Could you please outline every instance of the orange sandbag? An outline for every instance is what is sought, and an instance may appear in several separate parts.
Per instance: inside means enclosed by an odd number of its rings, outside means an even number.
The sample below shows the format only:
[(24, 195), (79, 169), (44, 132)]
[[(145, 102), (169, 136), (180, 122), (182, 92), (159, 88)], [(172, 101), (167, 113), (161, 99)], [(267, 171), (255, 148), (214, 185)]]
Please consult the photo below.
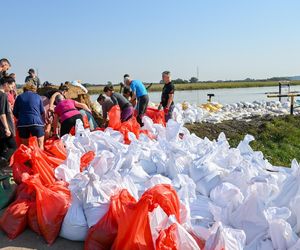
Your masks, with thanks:
[(88, 152), (81, 156), (80, 163), (80, 172), (82, 172), (90, 163), (95, 157), (95, 153), (92, 151), (88, 151)]
[(41, 235), (41, 232), (38, 223), (37, 212), (37, 208), (36, 203), (34, 200), (32, 203), (31, 201), (29, 208), (27, 216), (28, 225), (30, 229), (39, 235)]
[(121, 124), (121, 128), (120, 126), (119, 131), (123, 134), (124, 138), (124, 142), (127, 144), (131, 143), (128, 137), (128, 133), (130, 132), (134, 133), (137, 138), (139, 138), (140, 130), (140, 125), (137, 121), (135, 117), (131, 117), (130, 119), (122, 123)]
[(85, 129), (88, 128), (90, 128), (90, 126), (87, 115), (82, 115), (83, 121), (83, 125)]
[(140, 199), (138, 203), (127, 206), (125, 213), (121, 214), (119, 220), (121, 223), (118, 224), (118, 233), (113, 245), (113, 249), (154, 249), (148, 214), (148, 213), (153, 211), (158, 205), (163, 209), (165, 213), (169, 216), (173, 214), (176, 218), (180, 224), (180, 203), (176, 192), (170, 185), (164, 184), (159, 184), (150, 189), (146, 191)]
[(7, 235), (10, 239), (13, 239), (23, 232), (26, 227), (27, 223), (27, 213), (29, 208), (30, 202), (29, 200), (23, 199), (19, 199), (12, 203), (6, 210), (2, 216), (0, 220), (0, 225), (2, 229)]
[(22, 181), (22, 174), (24, 173), (28, 173), (30, 175), (34, 174), (32, 168), (27, 166), (23, 163), (21, 163), (17, 161), (16, 160), (12, 166), (13, 175), (14, 181), (18, 184), (20, 184)]
[(39, 179), (38, 175), (28, 176), (23, 176), (23, 182), (34, 188), (36, 192), (36, 197), (37, 217), (39, 228), (43, 236), (48, 244), (52, 244), (58, 236), (64, 217), (68, 209), (70, 200), (70, 196), (68, 197), (52, 190), (44, 186)]
[(146, 112), (146, 116), (150, 117), (152, 119), (153, 123), (162, 124), (160, 125), (166, 126), (165, 118), (165, 114), (163, 110), (159, 110), (154, 108), (148, 107)]
[(167, 228), (163, 230), (162, 229), (159, 233), (158, 239), (157, 237), (155, 244), (156, 246), (156, 250), (176, 250), (178, 249), (177, 242), (176, 229), (177, 225), (176, 224), (172, 224)]
[(121, 126), (121, 113), (119, 105), (114, 105), (110, 110), (108, 113), (109, 120), (108, 127), (110, 127), (114, 129), (115, 130), (119, 130), (119, 129)]
[(49, 138), (45, 143), (44, 145), (45, 151), (49, 152), (50, 153), (56, 157), (60, 159), (65, 160), (67, 156), (67, 153), (63, 143), (62, 140), (53, 138)]
[(32, 150), (28, 147), (23, 144), (15, 151), (10, 160), (10, 165), (13, 165), (15, 162), (20, 163), (24, 163), (31, 159)]
[(47, 159), (47, 155), (38, 147), (37, 138), (32, 136), (29, 140), (29, 147), (32, 149), (31, 160), (32, 169), (34, 174), (39, 174), (39, 177), (41, 181), (44, 185), (49, 185), (54, 183), (55, 182), (54, 171), (53, 167), (49, 165), (49, 163), (45, 160)]
[(85, 250), (93, 250), (106, 249), (110, 249), (117, 235), (118, 229), (119, 219), (122, 214), (126, 214), (126, 208), (132, 204), (136, 204), (136, 200), (130, 195), (130, 193), (125, 189), (118, 194), (111, 197), (111, 203), (108, 211), (102, 219), (95, 225), (89, 229), (87, 237), (85, 241), (85, 247), (84, 245)]

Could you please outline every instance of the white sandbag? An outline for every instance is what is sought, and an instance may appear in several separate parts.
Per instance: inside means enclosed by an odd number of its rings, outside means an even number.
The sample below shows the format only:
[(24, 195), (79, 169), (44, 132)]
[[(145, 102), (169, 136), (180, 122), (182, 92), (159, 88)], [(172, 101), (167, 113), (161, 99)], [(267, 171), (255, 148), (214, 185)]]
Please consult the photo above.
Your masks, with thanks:
[(210, 236), (206, 241), (204, 250), (243, 250), (245, 246), (246, 238), (244, 231), (236, 229), (225, 227), (220, 222), (216, 222), (213, 226), (211, 230), (211, 234)]
[(297, 197), (292, 198), (291, 202), (290, 203), (291, 212), (296, 216), (296, 224), (295, 231), (296, 233), (300, 233), (300, 195), (295, 196)]
[(84, 241), (86, 237), (88, 230), (88, 226), (84, 213), (82, 205), (78, 199), (77, 197), (72, 195), (72, 203), (68, 210), (67, 214), (65, 216), (61, 227), (60, 236), (66, 239), (74, 241)]
[(196, 187), (196, 191), (197, 191), (206, 196), (209, 196), (211, 190), (218, 185), (221, 181), (219, 174), (216, 172), (211, 172), (211, 173), (207, 175), (198, 181), (197, 180)]
[(179, 174), (172, 180), (172, 184), (176, 191), (178, 196), (181, 201), (185, 201), (189, 203), (191, 201), (196, 199), (196, 185), (192, 179), (187, 175)]
[(172, 215), (168, 217), (160, 206), (156, 207), (153, 212), (149, 213), (149, 219), (151, 231), (154, 247), (160, 231), (168, 228), (171, 226), (175, 226), (176, 228), (176, 239), (175, 237), (176, 244), (177, 249), (194, 250), (200, 249), (197, 244), (193, 237), (185, 230), (185, 228), (178, 223), (174, 215)]

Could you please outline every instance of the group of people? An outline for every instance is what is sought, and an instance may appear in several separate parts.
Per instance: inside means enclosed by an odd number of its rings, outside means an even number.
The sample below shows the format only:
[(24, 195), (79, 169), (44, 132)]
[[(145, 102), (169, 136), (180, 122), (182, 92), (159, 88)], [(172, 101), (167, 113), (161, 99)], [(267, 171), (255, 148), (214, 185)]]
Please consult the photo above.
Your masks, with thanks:
[[(123, 94), (117, 93), (114, 90), (112, 85), (105, 86), (103, 91), (104, 93), (100, 94), (97, 100), (100, 105), (102, 106), (102, 110), (104, 121), (107, 122), (107, 115), (111, 108), (115, 105), (119, 105), (121, 110), (121, 122), (126, 121), (132, 117), (134, 113), (134, 106), (137, 113), (137, 120), (140, 125), (143, 126), (142, 118), (146, 113), (149, 101), (149, 96), (146, 88), (142, 81), (138, 80), (133, 80), (128, 74), (124, 74), (124, 82), (125, 86), (123, 90)], [(169, 71), (164, 71), (162, 74), (162, 78), (164, 85), (161, 96), (161, 101), (158, 107), (159, 110), (163, 109), (165, 114), (165, 120), (168, 121), (172, 117), (172, 113), (174, 108), (174, 95), (175, 89), (174, 85), (171, 80), (171, 75)]]
[[(65, 85), (61, 85), (58, 90), (56, 89), (41, 96), (36, 93), (40, 85), (40, 82), (33, 69), (28, 70), (29, 75), (25, 80), (25, 84), (23, 87), (23, 93), (19, 95), (16, 94), (15, 74), (6, 74), (11, 66), (10, 62), (4, 58), (0, 60), (0, 161), (8, 161), (17, 148), (16, 135), (17, 133), (21, 144), (28, 145), (29, 136), (36, 136), (37, 138), (39, 147), (43, 149), (44, 145), (44, 139), (56, 134), (62, 136), (69, 133), (76, 123), (78, 119), (83, 121), (86, 114), (92, 129), (97, 126), (91, 111), (86, 104), (82, 103), (66, 98), (66, 94), (69, 88)], [(103, 93), (99, 95), (97, 100), (102, 107), (104, 122), (105, 127), (107, 124), (107, 114), (114, 105), (119, 105), (121, 112), (121, 122), (128, 121), (136, 111), (138, 123), (143, 126), (142, 118), (146, 112), (149, 101), (147, 89), (143, 83), (139, 80), (133, 80), (127, 73), (124, 77), (124, 82), (125, 86), (122, 93), (115, 92), (112, 85), (105, 86)], [(161, 101), (159, 108), (164, 110), (166, 121), (171, 118), (174, 105), (174, 88), (169, 71), (165, 71), (161, 74), (164, 85), (161, 97)]]

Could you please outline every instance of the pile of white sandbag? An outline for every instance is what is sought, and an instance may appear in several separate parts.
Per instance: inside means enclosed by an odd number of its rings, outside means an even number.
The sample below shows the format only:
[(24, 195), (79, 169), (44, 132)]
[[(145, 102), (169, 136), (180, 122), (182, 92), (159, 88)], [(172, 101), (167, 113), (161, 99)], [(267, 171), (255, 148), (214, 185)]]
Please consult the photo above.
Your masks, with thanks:
[[(58, 179), (62, 179), (70, 183), (69, 188), (72, 194), (72, 204), (64, 220), (60, 236), (73, 240), (84, 240), (88, 229), (99, 221), (108, 210), (111, 196), (119, 190), (126, 188), (137, 200), (146, 189), (162, 183), (171, 184), (176, 190), (182, 204), (181, 219), (181, 233), (180, 243), (189, 242), (190, 249), (196, 249), (188, 232), (193, 232), (193, 234), (205, 240), (205, 249), (255, 249), (259, 250), (278, 249), (288, 249), (293, 250), (300, 249), (300, 241), (297, 234), (300, 233), (300, 167), (294, 159), (291, 168), (272, 166), (264, 157), (262, 153), (253, 151), (249, 145), (254, 138), (248, 134), (236, 149), (230, 147), (225, 135), (221, 133), (217, 141), (211, 141), (206, 138), (202, 139), (191, 133), (179, 123), (173, 120), (169, 121), (166, 128), (152, 123), (149, 118), (144, 117), (145, 127), (157, 136), (157, 140), (151, 140), (143, 133), (138, 140), (134, 134), (130, 134), (131, 144), (125, 146), (121, 133), (109, 129), (92, 132), (83, 129), (82, 123), (78, 120), (75, 136), (66, 135), (62, 138), (67, 148), (68, 158), (55, 172)], [(91, 150), (95, 152), (95, 157), (86, 170), (80, 172), (78, 157)], [(159, 210), (151, 214), (150, 223), (162, 223), (161, 214)], [(168, 218), (173, 222), (177, 223), (175, 218)], [(165, 227), (168, 222), (164, 220)]]
[[(269, 115), (274, 116), (285, 115), (290, 113), (290, 104), (291, 103), (287, 102), (283, 104), (278, 101), (254, 101), (253, 103), (247, 102), (241, 102), (230, 104), (226, 104), (220, 109), (214, 112), (210, 112), (207, 110), (199, 106), (190, 104), (185, 102), (183, 106), (181, 103), (176, 104), (173, 113), (173, 119), (181, 123), (192, 123), (199, 122), (217, 123), (221, 122), (225, 120), (240, 120), (251, 119), (252, 117)], [(294, 113), (299, 115), (299, 110), (295, 108)]]

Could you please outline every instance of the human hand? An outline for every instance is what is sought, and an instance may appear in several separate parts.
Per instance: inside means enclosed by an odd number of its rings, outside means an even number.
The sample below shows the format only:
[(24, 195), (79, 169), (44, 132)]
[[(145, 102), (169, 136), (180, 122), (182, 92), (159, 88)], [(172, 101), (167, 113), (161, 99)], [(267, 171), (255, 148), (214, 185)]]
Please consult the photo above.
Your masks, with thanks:
[(11, 131), (9, 129), (5, 129), (5, 133), (6, 137), (10, 137), (11, 135)]

